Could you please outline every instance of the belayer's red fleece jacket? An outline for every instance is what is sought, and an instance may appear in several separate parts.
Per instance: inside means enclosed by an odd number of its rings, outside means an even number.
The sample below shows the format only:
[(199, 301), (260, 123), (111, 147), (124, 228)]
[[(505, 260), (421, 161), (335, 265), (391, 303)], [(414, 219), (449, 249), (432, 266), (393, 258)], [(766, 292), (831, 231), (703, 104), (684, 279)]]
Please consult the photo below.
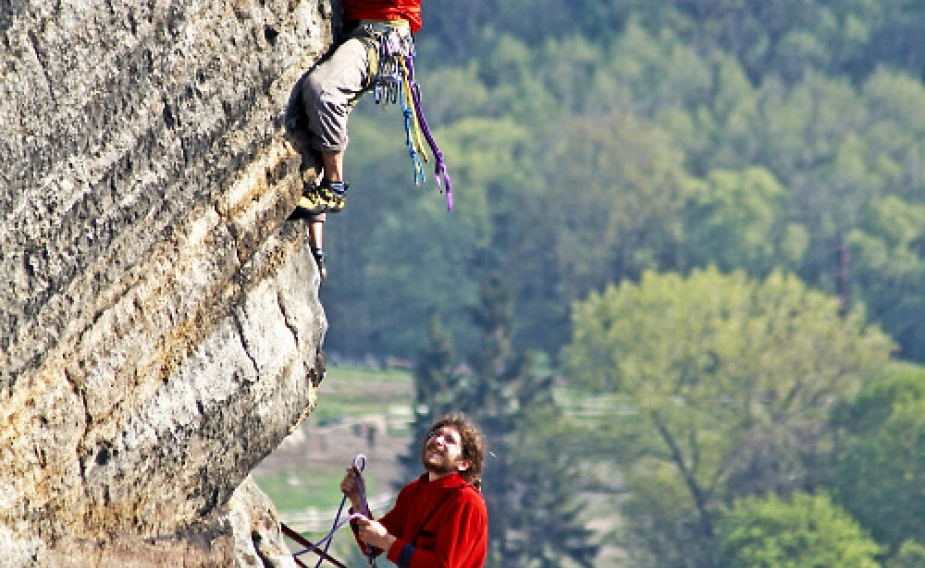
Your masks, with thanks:
[(387, 552), (387, 558), (401, 568), (482, 568), (486, 559), (488, 538), (488, 518), (486, 505), (481, 494), (456, 473), (431, 482), (427, 479), (429, 475), (425, 474), (404, 487), (398, 495), (394, 508), (379, 521), (397, 539)]

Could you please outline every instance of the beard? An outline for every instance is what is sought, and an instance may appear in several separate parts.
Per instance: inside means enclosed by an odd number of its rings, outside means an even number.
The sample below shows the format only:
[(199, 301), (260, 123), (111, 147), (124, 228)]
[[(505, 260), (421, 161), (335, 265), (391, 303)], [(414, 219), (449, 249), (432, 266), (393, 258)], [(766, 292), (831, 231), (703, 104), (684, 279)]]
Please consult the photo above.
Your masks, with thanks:
[(425, 470), (431, 473), (440, 474), (454, 473), (458, 471), (458, 460), (453, 460), (444, 452), (426, 446), (422, 449), (420, 458)]

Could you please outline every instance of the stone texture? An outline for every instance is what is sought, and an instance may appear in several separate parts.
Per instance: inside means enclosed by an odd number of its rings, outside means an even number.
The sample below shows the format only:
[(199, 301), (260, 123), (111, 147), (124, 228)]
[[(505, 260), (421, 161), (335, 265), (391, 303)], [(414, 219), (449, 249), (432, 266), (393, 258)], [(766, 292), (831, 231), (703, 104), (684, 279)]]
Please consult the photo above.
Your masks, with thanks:
[(298, 78), (331, 45), (333, 8), (325, 2), (305, 0), (0, 0), (0, 419), (0, 566), (289, 566), (271, 507), (246, 476), (311, 410), (324, 369), (321, 348), (326, 322), (317, 294), (318, 272), (305, 247), (305, 222), (288, 219), (303, 182), (315, 173), (283, 126), (285, 107)]

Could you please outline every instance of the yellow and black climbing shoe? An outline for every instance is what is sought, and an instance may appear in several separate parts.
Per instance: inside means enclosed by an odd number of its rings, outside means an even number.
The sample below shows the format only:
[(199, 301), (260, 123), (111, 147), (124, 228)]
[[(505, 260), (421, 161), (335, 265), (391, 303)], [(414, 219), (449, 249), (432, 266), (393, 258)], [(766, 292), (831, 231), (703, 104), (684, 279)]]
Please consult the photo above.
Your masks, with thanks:
[(349, 184), (342, 182), (333, 182), (325, 179), (318, 185), (318, 190), (325, 205), (325, 211), (331, 213), (336, 213), (341, 211), (345, 205), (345, 197)]
[(311, 215), (315, 215), (327, 212), (336, 213), (342, 210), (345, 204), (345, 195), (348, 187), (348, 183), (323, 180), (318, 184), (306, 184), (297, 205), (301, 209), (306, 213)]
[(310, 215), (318, 215), (326, 211), (326, 204), (318, 187), (314, 184), (306, 184), (300, 197), (297, 203), (297, 207)]

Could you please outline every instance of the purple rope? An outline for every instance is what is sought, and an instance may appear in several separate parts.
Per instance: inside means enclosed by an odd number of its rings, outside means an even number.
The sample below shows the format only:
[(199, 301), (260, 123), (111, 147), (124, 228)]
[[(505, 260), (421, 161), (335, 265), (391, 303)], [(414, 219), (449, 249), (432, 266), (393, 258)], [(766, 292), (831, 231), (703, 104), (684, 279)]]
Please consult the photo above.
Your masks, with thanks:
[(451, 179), (445, 165), (443, 154), (439, 149), (437, 144), (429, 129), (421, 107), (421, 99), (419, 86), (414, 79), (413, 57), (409, 55), (405, 57), (409, 75), (408, 80), (412, 92), (412, 96), (415, 108), (422, 131), (434, 155), (436, 163), (434, 173), (436, 181), (439, 187), (441, 178), (443, 182), (442, 186), (445, 190), (448, 211), (453, 211), (453, 201), (451, 191)]

